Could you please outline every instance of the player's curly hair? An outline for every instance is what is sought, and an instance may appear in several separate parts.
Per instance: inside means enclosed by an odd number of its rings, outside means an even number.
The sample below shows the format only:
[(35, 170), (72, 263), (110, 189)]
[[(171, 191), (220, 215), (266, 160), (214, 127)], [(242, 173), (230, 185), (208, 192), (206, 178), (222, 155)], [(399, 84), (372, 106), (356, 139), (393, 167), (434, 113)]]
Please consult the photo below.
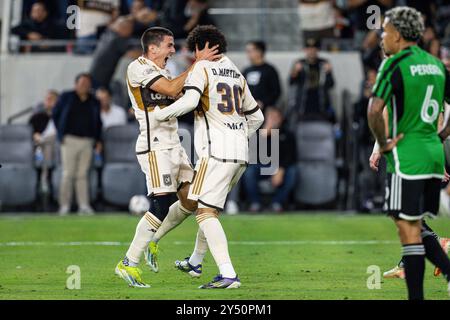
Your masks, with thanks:
[(189, 34), (187, 38), (187, 46), (190, 51), (195, 52), (197, 46), (199, 50), (205, 49), (206, 42), (209, 42), (209, 46), (210, 48), (216, 45), (219, 45), (218, 50), (218, 54), (227, 52), (227, 42), (223, 33), (213, 25), (204, 25), (195, 27)]
[(410, 7), (403, 6), (399, 6), (389, 10), (386, 12), (385, 17), (389, 19), (389, 23), (391, 23), (405, 40), (410, 41), (416, 42), (420, 40), (425, 29), (424, 20), (421, 13), (415, 9)]

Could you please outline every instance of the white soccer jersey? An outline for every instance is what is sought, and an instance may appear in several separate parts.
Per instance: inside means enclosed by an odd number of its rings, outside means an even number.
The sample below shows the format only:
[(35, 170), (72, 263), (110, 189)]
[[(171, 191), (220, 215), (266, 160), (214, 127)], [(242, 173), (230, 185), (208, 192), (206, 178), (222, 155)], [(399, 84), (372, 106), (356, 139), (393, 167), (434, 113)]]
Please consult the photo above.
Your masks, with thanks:
[(259, 110), (257, 103), (251, 94), (245, 79), (238, 69), (228, 57), (224, 57), (217, 61), (201, 61), (196, 63), (185, 83), (185, 90), (196, 90), (201, 94), (200, 103), (195, 112), (195, 146), (197, 154), (200, 158), (205, 157), (210, 157), (223, 161), (244, 163), (248, 162), (248, 145), (249, 129), (245, 114), (251, 114)]
[(136, 150), (138, 154), (145, 153), (156, 150), (170, 149), (180, 145), (178, 130), (178, 123), (176, 118), (161, 122), (155, 120), (153, 114), (154, 107), (158, 106), (162, 109), (175, 101), (173, 98), (158, 93), (150, 89), (151, 85), (163, 76), (170, 80), (170, 75), (167, 70), (160, 68), (150, 60), (143, 57), (140, 57), (132, 62), (128, 67), (127, 74), (128, 93), (131, 100), (135, 115), (140, 127), (140, 134), (137, 141)]

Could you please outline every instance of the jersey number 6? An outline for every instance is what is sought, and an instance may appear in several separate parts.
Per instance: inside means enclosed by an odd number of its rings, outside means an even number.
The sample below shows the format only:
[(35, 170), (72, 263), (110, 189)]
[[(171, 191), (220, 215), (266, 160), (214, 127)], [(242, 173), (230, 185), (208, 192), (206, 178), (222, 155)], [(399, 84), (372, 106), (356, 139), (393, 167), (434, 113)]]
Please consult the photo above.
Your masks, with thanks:
[[(428, 85), (424, 101), (422, 106), (421, 115), (422, 120), (426, 123), (432, 124), (437, 118), (439, 114), (439, 104), (435, 99), (431, 99), (434, 87), (433, 85)], [(431, 115), (430, 112), (430, 107), (431, 109)]]
[(232, 89), (227, 83), (222, 82), (217, 84), (217, 92), (221, 95), (222, 99), (221, 103), (217, 105), (219, 111), (227, 115), (233, 114), (234, 110), (240, 115), (242, 115), (241, 104), (241, 100), (242, 90), (240, 86), (234, 85)]

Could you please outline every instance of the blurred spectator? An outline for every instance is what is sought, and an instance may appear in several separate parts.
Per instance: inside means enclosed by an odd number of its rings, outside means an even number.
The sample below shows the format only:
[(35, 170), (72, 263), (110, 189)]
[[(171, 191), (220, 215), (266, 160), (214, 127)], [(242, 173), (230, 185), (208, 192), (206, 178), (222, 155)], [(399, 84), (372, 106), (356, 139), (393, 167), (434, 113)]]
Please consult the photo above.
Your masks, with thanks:
[[(135, 0), (121, 0), (121, 15), (127, 15), (131, 13), (133, 9), (133, 6), (135, 2)], [(145, 7), (147, 7), (153, 10), (158, 11), (161, 9), (162, 5), (165, 0), (143, 0)]]
[(251, 65), (244, 70), (243, 74), (251, 91), (253, 96), (257, 101), (261, 109), (262, 108), (270, 106), (275, 107), (281, 94), (281, 91), (278, 73), (276, 69), (265, 61), (266, 44), (262, 41), (250, 41), (246, 47), (246, 53)]
[(52, 111), (56, 104), (58, 97), (58, 92), (51, 90), (48, 91), (44, 101), (40, 106), (38, 111), (30, 118), (29, 123), (33, 130), (33, 139), (35, 146), (35, 152), (37, 165), (41, 168), (41, 187), (44, 192), (48, 191), (49, 181), (49, 168), (55, 163), (53, 158), (56, 139), (56, 129), (52, 117)]
[(290, 117), (291, 125), (295, 126), (297, 121), (310, 120), (323, 120), (335, 122), (335, 115), (334, 110), (331, 105), (330, 94), (330, 90), (334, 85), (331, 63), (324, 59), (318, 57), (318, 42), (314, 39), (308, 39), (305, 46), (306, 57), (294, 63), (289, 79), (290, 89), (290, 101), (288, 106)]
[(348, 10), (350, 19), (355, 30), (355, 35), (354, 37), (356, 46), (361, 44), (366, 35), (369, 30), (367, 26), (368, 18), (373, 13), (367, 13), (367, 8), (370, 6), (375, 5), (379, 7), (382, 14), (394, 5), (395, 0), (338, 0), (337, 3), (339, 8)]
[(76, 34), (77, 38), (77, 45), (76, 52), (80, 54), (89, 54), (93, 52), (95, 48), (95, 40), (99, 38), (99, 33), (101, 33), (101, 29), (113, 22), (119, 16), (119, 6), (120, 0), (81, 0), (77, 2), (80, 9), (80, 29), (78, 29)]
[(133, 37), (140, 38), (145, 30), (148, 28), (156, 25), (158, 18), (158, 12), (155, 10), (149, 8), (144, 0), (133, 0), (131, 6), (130, 11), (130, 15), (134, 20)]
[[(94, 53), (90, 69), (90, 73), (94, 81), (94, 86), (98, 87), (99, 86), (109, 87), (118, 63), (122, 56), (128, 52), (132, 48), (130, 45), (130, 37), (133, 31), (133, 20), (129, 17), (121, 17), (111, 24), (99, 40), (97, 47)], [(142, 49), (140, 48), (133, 54), (137, 57), (141, 53)]]
[(300, 25), (303, 35), (303, 39), (313, 38), (317, 40), (320, 40), (324, 38), (331, 38), (335, 37), (334, 30), (336, 24), (335, 15), (335, 11), (333, 7), (333, 0), (299, 0), (298, 12), (299, 12)]
[(438, 35), (443, 41), (446, 45), (450, 45), (450, 0), (436, 0), (438, 8), (435, 13), (436, 17), (436, 28)]
[(65, 22), (66, 13), (66, 9), (70, 1), (71, 3), (77, 0), (23, 0), (22, 11), (22, 20), (26, 19), (31, 11), (34, 4), (39, 2), (44, 4), (48, 10), (48, 15), (49, 19), (55, 22), (61, 23)]
[(208, 0), (168, 0), (163, 3), (161, 15), (162, 15), (162, 25), (172, 31), (175, 39), (183, 39), (187, 37), (188, 33), (198, 25), (216, 25), (213, 19), (208, 12), (209, 8), (208, 4)]
[(439, 58), (440, 54), (440, 42), (436, 35), (434, 28), (430, 26), (426, 27), (426, 28), (422, 38), (419, 44), (423, 49), (427, 51), (434, 56)]
[(379, 66), (384, 58), (384, 54), (380, 46), (381, 40), (381, 34), (380, 30), (372, 30), (368, 32), (362, 43), (361, 50), (362, 61), (364, 66), (370, 68), (378, 69)]
[(377, 69), (373, 68), (367, 68), (365, 74), (365, 78), (362, 84), (361, 93), (360, 97), (358, 101), (355, 106), (354, 117), (354, 121), (360, 123), (360, 131), (361, 135), (360, 138), (361, 144), (365, 146), (368, 145), (373, 148), (373, 140), (371, 132), (368, 126), (367, 119), (367, 107), (370, 99), (372, 95), (372, 89), (375, 83), (377, 74)]
[(285, 127), (283, 116), (279, 109), (269, 107), (265, 113), (265, 123), (258, 138), (258, 150), (262, 133), (267, 135), (267, 150), (271, 150), (271, 143), (278, 143), (271, 140), (272, 129), (279, 129), (279, 168), (275, 175), (271, 176), (261, 176), (261, 168), (270, 166), (270, 164), (264, 165), (260, 163), (256, 164), (250, 164), (244, 173), (243, 178), (243, 182), (247, 196), (251, 203), (249, 210), (253, 212), (261, 211), (261, 203), (259, 187), (259, 181), (265, 179), (270, 179), (271, 185), (276, 190), (271, 200), (271, 210), (277, 212), (282, 212), (284, 204), (288, 198), (295, 185), (297, 173), (296, 167), (297, 157), (296, 145), (294, 135)]
[[(64, 38), (64, 32), (63, 28), (52, 21), (49, 17), (46, 5), (42, 2), (37, 2), (32, 5), (29, 18), (24, 20), (21, 24), (11, 29), (12, 34), (18, 35), (21, 40), (35, 41), (49, 39), (59, 39)], [(27, 52), (39, 52), (60, 51), (64, 51), (64, 48), (58, 47), (54, 47), (31, 45), (22, 46), (22, 51)]]
[(96, 99), (100, 102), (102, 126), (103, 130), (113, 126), (124, 125), (127, 123), (127, 115), (123, 107), (118, 106), (112, 103), (112, 99), (110, 90), (105, 87), (101, 87), (96, 90)]
[(367, 122), (367, 107), (372, 94), (372, 89), (376, 81), (377, 69), (373, 68), (367, 68), (364, 80), (361, 87), (361, 94), (359, 99), (354, 106), (353, 122), (358, 124), (358, 143), (359, 147), (357, 168), (358, 172), (356, 177), (358, 182), (357, 195), (358, 210), (369, 212), (375, 208), (379, 208), (383, 203), (384, 181), (385, 177), (384, 172), (384, 167), (380, 165), (380, 172), (376, 173), (370, 169), (368, 160), (373, 150), (374, 140)]
[(100, 116), (100, 102), (91, 94), (92, 84), (91, 76), (88, 74), (81, 74), (76, 78), (75, 85), (75, 90), (64, 92), (59, 99), (53, 111), (53, 117), (57, 131), (58, 138), (61, 143), (62, 172), (62, 179), (60, 188), (59, 203), (59, 215), (65, 215), (69, 212), (72, 199), (73, 184), (75, 184), (77, 199), (79, 214), (93, 214), (93, 210), (90, 205), (88, 189), (88, 174), (93, 153), (92, 151), (94, 144), (97, 155), (101, 153), (102, 145), (100, 140), (101, 136), (102, 124)]

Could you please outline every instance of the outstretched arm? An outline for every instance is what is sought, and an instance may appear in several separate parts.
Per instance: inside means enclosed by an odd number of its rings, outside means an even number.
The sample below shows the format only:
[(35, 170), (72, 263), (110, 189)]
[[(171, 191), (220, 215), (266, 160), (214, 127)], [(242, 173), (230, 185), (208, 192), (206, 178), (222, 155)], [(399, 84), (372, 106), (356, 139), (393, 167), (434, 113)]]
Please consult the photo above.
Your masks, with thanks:
[(193, 110), (197, 107), (200, 97), (200, 93), (196, 90), (191, 89), (186, 91), (185, 95), (169, 106), (161, 109), (157, 106), (154, 110), (154, 116), (157, 121), (165, 121), (170, 119), (174, 117), (178, 117), (187, 113)]

